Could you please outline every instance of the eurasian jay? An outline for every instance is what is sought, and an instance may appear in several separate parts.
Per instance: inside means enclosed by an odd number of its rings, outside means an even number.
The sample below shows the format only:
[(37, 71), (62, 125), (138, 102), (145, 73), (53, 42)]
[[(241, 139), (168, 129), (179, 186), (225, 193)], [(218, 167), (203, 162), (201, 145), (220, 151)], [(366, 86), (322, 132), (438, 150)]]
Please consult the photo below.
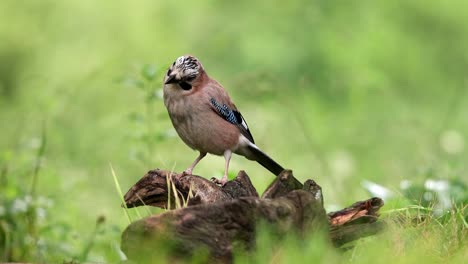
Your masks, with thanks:
[(191, 165), (185, 170), (183, 174), (191, 174), (198, 162), (205, 157), (207, 153), (224, 156), (225, 160), (224, 176), (221, 180), (213, 179), (216, 183), (223, 185), (227, 182), (230, 158), (233, 152), (250, 160), (255, 160), (275, 175), (280, 174), (284, 169), (256, 146), (245, 120), (232, 101), (224, 88), (215, 80), (210, 78), (197, 58), (188, 55), (179, 57), (168, 70), (164, 78), (164, 102), (173, 125), (181, 139), (191, 148), (199, 151), (199, 155)]

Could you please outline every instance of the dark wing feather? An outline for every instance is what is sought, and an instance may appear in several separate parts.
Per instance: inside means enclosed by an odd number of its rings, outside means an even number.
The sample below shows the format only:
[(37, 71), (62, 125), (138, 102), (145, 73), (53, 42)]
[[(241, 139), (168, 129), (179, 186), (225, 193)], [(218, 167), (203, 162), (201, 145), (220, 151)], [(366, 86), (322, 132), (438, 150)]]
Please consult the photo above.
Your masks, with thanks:
[(251, 134), (247, 124), (245, 120), (242, 116), (241, 113), (236, 110), (229, 107), (225, 104), (218, 103), (214, 98), (210, 98), (210, 102), (214, 111), (224, 119), (229, 122), (237, 126), (243, 136), (244, 136), (248, 139), (253, 143), (255, 143), (252, 135)]

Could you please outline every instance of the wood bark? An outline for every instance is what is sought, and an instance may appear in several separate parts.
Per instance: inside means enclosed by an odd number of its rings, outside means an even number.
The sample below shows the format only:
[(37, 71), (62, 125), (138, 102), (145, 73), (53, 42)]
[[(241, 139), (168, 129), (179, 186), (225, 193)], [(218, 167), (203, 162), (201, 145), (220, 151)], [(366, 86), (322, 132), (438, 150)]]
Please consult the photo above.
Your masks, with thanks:
[(333, 245), (340, 247), (359, 238), (375, 234), (383, 229), (384, 225), (378, 219), (378, 211), (383, 205), (383, 201), (376, 197), (358, 202), (337, 212), (326, 213), (323, 204), (322, 188), (312, 180), (308, 180), (302, 184), (295, 178), (290, 170), (283, 171), (270, 185), (260, 197), (245, 171), (240, 171), (236, 178), (228, 182), (222, 187), (200, 176), (179, 174), (157, 169), (150, 171), (129, 190), (124, 197), (125, 206), (129, 208), (144, 205), (153, 206), (168, 209), (184, 206), (180, 208), (144, 218), (131, 223), (122, 235), (122, 251), (132, 260), (150, 259), (161, 256), (161, 247), (171, 257), (189, 257), (204, 251), (207, 258), (227, 263), (232, 262), (233, 250), (253, 250), (258, 227), (266, 228), (279, 238), (291, 233), (303, 238), (316, 234), (327, 236)]

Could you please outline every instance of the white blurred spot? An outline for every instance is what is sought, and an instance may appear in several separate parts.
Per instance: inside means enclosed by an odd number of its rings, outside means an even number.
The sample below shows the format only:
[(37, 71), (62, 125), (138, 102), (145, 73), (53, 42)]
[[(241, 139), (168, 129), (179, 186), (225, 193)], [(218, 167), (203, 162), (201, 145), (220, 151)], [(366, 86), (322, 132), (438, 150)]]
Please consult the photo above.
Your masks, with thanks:
[(32, 197), (30, 195), (26, 195), (24, 198), (24, 202), (27, 204), (30, 204), (32, 201)]
[[(444, 211), (448, 209), (452, 206), (449, 192), (450, 184), (447, 180), (437, 180), (429, 179), (425, 181), (424, 185), (427, 190), (430, 190), (436, 193), (438, 202), (435, 207), (434, 209), (438, 209), (440, 211), (440, 215)], [(426, 194), (424, 194), (424, 198), (426, 199)]]
[(449, 187), (449, 185), (448, 181), (444, 180), (437, 180), (427, 179), (424, 184), (425, 188), (429, 190), (441, 192), (442, 191), (447, 191)]
[(69, 244), (65, 243), (60, 243), (58, 246), (59, 249), (64, 252), (71, 252), (73, 251), (73, 247)]
[(37, 217), (41, 220), (44, 220), (46, 217), (46, 210), (43, 208), (39, 208), (41, 207), (37, 208), (36, 209), (36, 213)]
[(458, 131), (454, 130), (448, 130), (444, 132), (443, 132), (440, 138), (440, 143), (441, 147), (446, 153), (451, 154), (456, 154), (461, 153), (464, 149), (464, 141), (463, 137)]
[(12, 206), (12, 211), (16, 213), (23, 213), (27, 211), (28, 204), (23, 200), (19, 198), (17, 199), (15, 199)]
[(400, 189), (404, 190), (409, 188), (411, 186), (411, 182), (408, 180), (402, 180), (400, 183)]
[(36, 245), (36, 246), (40, 247), (44, 247), (46, 244), (45, 240), (43, 238), (39, 238), (38, 240), (37, 238)]
[(33, 137), (35, 138), (31, 138), (28, 143), (27, 141), (27, 146), (32, 149), (37, 149), (41, 146), (41, 142), (42, 143), (40, 138), (36, 137)]
[(155, 93), (156, 97), (160, 99), (163, 99), (163, 89), (158, 89)]
[(351, 154), (348, 152), (344, 150), (334, 152), (328, 160), (329, 166), (331, 170), (332, 174), (340, 178), (343, 178), (351, 176), (354, 172), (355, 168), (355, 163), (353, 158)]
[(395, 196), (394, 192), (393, 192), (387, 188), (373, 182), (372, 182), (365, 180), (360, 184), (365, 188), (365, 189), (371, 193), (371, 195), (379, 197), (383, 199), (384, 200), (386, 200)]

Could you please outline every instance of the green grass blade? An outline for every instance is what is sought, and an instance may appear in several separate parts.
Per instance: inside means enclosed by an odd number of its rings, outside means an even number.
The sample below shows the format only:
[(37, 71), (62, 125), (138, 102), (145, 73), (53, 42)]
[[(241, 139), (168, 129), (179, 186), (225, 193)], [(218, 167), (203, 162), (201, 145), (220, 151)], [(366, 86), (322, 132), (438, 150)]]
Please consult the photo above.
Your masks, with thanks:
[(111, 171), (115, 185), (116, 189), (122, 203), (123, 209), (126, 216), (130, 225), (131, 221), (132, 223), (132, 220), (127, 210), (129, 210), (128, 209), (124, 200), (123, 195), (119, 182), (112, 165), (113, 164), (109, 163)]

